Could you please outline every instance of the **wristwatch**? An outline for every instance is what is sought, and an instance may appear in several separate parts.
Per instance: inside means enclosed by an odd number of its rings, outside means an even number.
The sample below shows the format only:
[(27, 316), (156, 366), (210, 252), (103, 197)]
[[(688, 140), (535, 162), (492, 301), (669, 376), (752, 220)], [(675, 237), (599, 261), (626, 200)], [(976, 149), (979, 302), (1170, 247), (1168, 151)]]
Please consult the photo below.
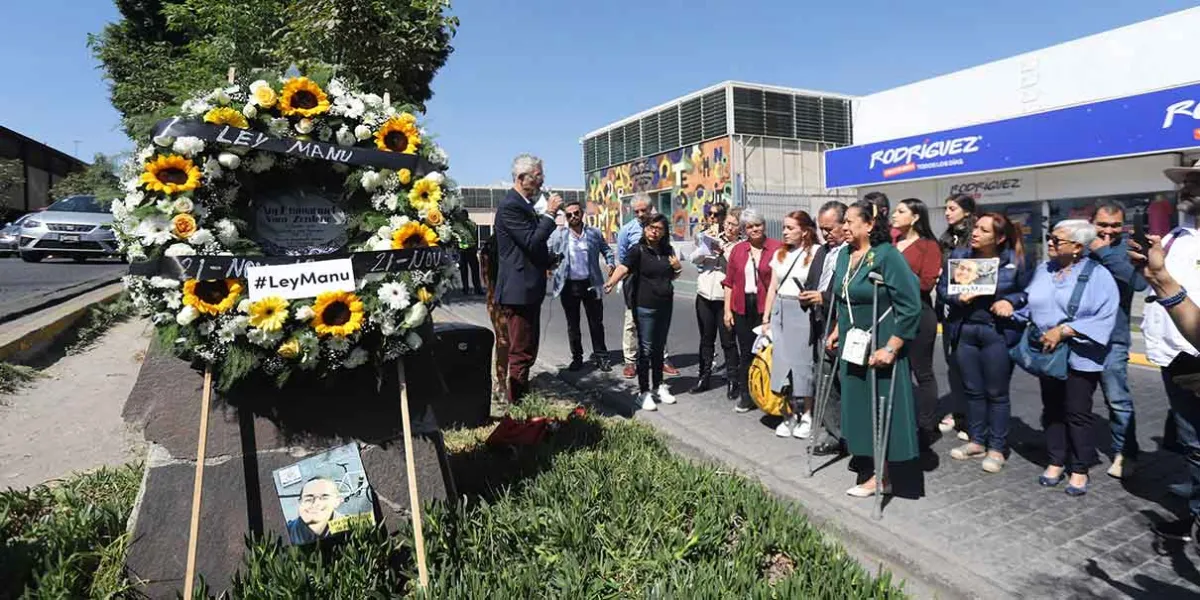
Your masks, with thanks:
[(882, 349), (894, 356), (896, 355), (896, 350), (889, 346), (885, 345)]

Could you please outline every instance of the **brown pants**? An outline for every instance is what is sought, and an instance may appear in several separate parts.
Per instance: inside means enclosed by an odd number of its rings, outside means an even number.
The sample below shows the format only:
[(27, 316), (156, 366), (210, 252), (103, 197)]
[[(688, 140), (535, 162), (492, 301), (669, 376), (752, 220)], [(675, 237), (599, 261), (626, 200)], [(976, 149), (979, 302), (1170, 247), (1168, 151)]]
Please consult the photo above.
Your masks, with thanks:
[(487, 307), (495, 336), (494, 357), (493, 396), (502, 401), (506, 401), (508, 397), (508, 389), (507, 382), (509, 363), (509, 344), (507, 318), (501, 307), (493, 302), (491, 290), (488, 297)]
[(508, 395), (510, 403), (518, 403), (529, 388), (529, 375), (538, 353), (540, 322), (540, 305), (500, 305), (501, 310), (507, 322), (508, 340), (508, 365), (509, 369), (508, 388)]

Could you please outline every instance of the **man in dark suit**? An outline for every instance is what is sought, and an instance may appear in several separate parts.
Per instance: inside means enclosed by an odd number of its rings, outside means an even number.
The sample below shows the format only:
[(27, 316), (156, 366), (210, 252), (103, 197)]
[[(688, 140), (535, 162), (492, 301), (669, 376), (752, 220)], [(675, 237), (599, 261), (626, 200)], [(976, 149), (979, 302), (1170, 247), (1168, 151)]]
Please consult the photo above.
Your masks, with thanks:
[[(845, 248), (842, 226), (847, 206), (841, 202), (829, 201), (820, 207), (817, 216), (818, 226), (821, 231), (823, 243), (817, 250), (810, 266), (808, 279), (805, 283), (805, 289), (810, 291), (801, 292), (800, 299), (815, 306), (816, 310), (811, 311), (814, 352), (825, 352), (824, 336), (826, 332), (828, 309), (833, 300), (834, 284), (832, 278), (834, 267), (840, 254)], [(814, 428), (815, 444), (813, 451), (815, 455), (827, 455), (841, 452), (842, 448), (840, 441), (840, 396), (836, 378), (837, 355), (827, 352), (823, 372), (817, 373), (816, 381), (821, 382), (826, 375), (832, 378), (832, 385), (819, 428)], [(821, 365), (820, 356), (816, 356), (816, 364)]]
[(553, 266), (547, 243), (556, 226), (554, 219), (562, 204), (562, 198), (554, 193), (542, 207), (536, 206), (544, 179), (542, 160), (523, 153), (514, 160), (512, 170), (514, 185), (498, 207), (494, 226), (497, 242), (498, 263), (496, 287), (496, 302), (501, 308), (507, 321), (509, 342), (509, 374), (508, 397), (510, 403), (517, 403), (528, 390), (530, 369), (536, 360), (540, 338), (540, 309), (546, 293), (547, 273)]

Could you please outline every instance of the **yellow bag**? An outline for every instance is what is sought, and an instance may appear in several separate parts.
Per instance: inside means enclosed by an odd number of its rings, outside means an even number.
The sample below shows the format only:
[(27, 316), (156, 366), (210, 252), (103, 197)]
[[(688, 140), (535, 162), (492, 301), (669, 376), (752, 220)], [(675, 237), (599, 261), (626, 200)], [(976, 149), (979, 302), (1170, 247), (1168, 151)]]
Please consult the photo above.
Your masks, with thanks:
[(771, 390), (771, 373), (773, 349), (773, 344), (769, 343), (754, 356), (748, 370), (748, 387), (751, 397), (759, 408), (765, 413), (775, 416), (784, 416), (788, 408), (787, 399)]

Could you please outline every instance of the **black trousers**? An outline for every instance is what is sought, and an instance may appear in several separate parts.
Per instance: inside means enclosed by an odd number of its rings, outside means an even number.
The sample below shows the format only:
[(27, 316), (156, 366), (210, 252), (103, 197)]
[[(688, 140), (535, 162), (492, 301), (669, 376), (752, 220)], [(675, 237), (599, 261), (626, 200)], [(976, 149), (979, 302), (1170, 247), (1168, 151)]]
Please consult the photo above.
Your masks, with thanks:
[(752, 330), (762, 324), (762, 316), (757, 307), (757, 294), (745, 294), (745, 314), (734, 313), (734, 328), (735, 340), (739, 350), (740, 359), (736, 373), (738, 384), (742, 392), (743, 397), (749, 401), (748, 370), (753, 358), (753, 345), (757, 336)]
[[(819, 356), (816, 357), (819, 372), (817, 379), (818, 385), (831, 385), (822, 418), (823, 431), (816, 440), (818, 444), (835, 444), (841, 439), (841, 412), (840, 389), (838, 378), (838, 357), (836, 353), (831, 354), (826, 352), (824, 348), (824, 338), (822, 338), (815, 352), (827, 354), (822, 367)], [(828, 384), (825, 379), (827, 375), (831, 378)]]
[(938, 413), (939, 404), (938, 386), (933, 367), (935, 346), (937, 337), (937, 321), (934, 309), (928, 301), (923, 301), (918, 334), (909, 347), (908, 353), (912, 374), (916, 381), (914, 386), (917, 414), (918, 438), (925, 448), (932, 439), (941, 417)]
[(603, 325), (603, 300), (596, 291), (591, 289), (591, 283), (587, 280), (567, 280), (564, 285), (560, 298), (567, 324), (568, 339), (573, 359), (581, 360), (583, 356), (582, 337), (580, 322), (580, 304), (582, 303), (586, 314), (594, 357), (607, 356)]
[(1092, 398), (1101, 376), (1100, 372), (1084, 372), (1070, 369), (1066, 381), (1045, 377), (1039, 378), (1043, 405), (1042, 424), (1046, 436), (1047, 452), (1050, 465), (1067, 467), (1068, 472), (1086, 474), (1096, 455), (1095, 444), (1092, 433), (1095, 416), (1092, 411)]
[(474, 247), (464, 249), (460, 249), (460, 254), (459, 269), (462, 285), (463, 292), (466, 293), (473, 288), (468, 288), (468, 272), (470, 275), (470, 281), (476, 294), (481, 294), (483, 293), (480, 281), (480, 265), (478, 257), (478, 249)]
[(699, 372), (701, 377), (711, 374), (715, 353), (715, 342), (719, 334), (725, 360), (725, 371), (727, 379), (735, 377), (738, 371), (739, 360), (737, 347), (733, 332), (723, 324), (724, 300), (709, 300), (698, 295), (695, 302), (697, 321), (700, 333), (699, 352)]

